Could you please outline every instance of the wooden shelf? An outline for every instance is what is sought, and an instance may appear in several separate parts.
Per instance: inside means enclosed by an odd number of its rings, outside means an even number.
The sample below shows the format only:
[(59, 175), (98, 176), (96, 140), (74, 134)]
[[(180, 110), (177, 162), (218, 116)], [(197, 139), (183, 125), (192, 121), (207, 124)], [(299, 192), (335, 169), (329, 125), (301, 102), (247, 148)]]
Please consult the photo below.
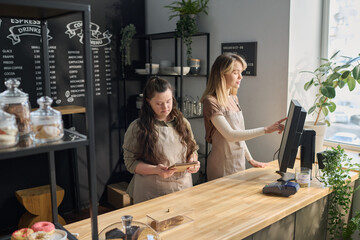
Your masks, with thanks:
[(84, 113), (86, 112), (86, 108), (82, 106), (72, 105), (67, 105), (65, 106), (60, 106), (54, 107), (54, 108), (62, 113), (62, 115), (75, 114), (80, 113)]
[[(62, 115), (76, 114), (80, 113), (84, 113), (86, 112), (86, 108), (82, 106), (72, 105), (67, 105), (65, 106), (59, 106), (53, 107), (55, 110), (60, 111)], [(31, 111), (34, 111), (38, 109), (39, 108), (32, 108)]]

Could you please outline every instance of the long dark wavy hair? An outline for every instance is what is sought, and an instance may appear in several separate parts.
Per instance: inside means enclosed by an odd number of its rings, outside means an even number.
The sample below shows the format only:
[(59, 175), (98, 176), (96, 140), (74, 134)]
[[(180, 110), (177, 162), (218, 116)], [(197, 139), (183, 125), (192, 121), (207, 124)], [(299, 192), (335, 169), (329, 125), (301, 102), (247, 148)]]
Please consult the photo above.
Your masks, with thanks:
[(155, 127), (155, 113), (147, 100), (153, 98), (156, 93), (162, 93), (169, 89), (173, 92), (173, 103), (172, 110), (169, 115), (170, 119), (176, 118), (175, 129), (180, 137), (180, 141), (183, 146), (186, 147), (186, 159), (189, 160), (191, 155), (197, 148), (195, 141), (193, 140), (191, 130), (184, 121), (182, 113), (177, 108), (176, 100), (174, 97), (174, 90), (171, 85), (167, 80), (157, 77), (151, 77), (146, 84), (143, 93), (143, 104), (140, 113), (140, 117), (138, 123), (140, 130), (137, 137), (138, 145), (141, 146), (138, 153), (137, 159), (141, 159), (150, 164), (156, 165), (160, 163), (166, 163), (167, 158), (163, 152), (162, 147), (157, 144), (159, 135)]

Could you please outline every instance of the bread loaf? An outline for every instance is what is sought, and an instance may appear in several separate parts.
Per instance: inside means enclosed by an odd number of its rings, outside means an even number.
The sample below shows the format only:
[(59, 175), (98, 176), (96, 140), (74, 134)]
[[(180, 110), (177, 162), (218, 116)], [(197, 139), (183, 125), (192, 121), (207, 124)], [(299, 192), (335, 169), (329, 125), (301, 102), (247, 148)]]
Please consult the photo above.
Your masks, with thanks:
[(151, 239), (147, 237), (150, 236), (152, 236), (152, 239), (155, 240), (160, 240), (160, 239), (155, 232), (151, 228), (147, 227), (141, 227), (132, 235), (131, 240), (146, 240)]
[(175, 226), (180, 224), (184, 221), (184, 217), (180, 215), (173, 217), (160, 222), (156, 221), (155, 220), (151, 222), (151, 227), (156, 230), (156, 231), (161, 232), (166, 230), (172, 226)]

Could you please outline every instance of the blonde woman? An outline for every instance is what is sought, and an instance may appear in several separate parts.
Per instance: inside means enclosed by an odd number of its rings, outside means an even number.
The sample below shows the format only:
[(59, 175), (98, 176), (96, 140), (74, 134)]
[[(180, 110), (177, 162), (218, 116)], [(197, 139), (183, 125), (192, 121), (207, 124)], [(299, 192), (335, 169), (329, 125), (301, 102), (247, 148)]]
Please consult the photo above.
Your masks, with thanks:
[(282, 122), (286, 120), (286, 117), (268, 126), (253, 129), (245, 130), (243, 114), (238, 101), (237, 94), (242, 78), (242, 72), (246, 69), (247, 65), (244, 59), (235, 54), (224, 54), (217, 57), (212, 67), (208, 83), (205, 91), (201, 99), (203, 106), (203, 110), (207, 142), (212, 143), (212, 149), (207, 160), (207, 179), (211, 180), (245, 170), (245, 158), (252, 166), (262, 168), (268, 165), (267, 163), (259, 162), (253, 159), (244, 141), (276, 131), (280, 134), (284, 129)]

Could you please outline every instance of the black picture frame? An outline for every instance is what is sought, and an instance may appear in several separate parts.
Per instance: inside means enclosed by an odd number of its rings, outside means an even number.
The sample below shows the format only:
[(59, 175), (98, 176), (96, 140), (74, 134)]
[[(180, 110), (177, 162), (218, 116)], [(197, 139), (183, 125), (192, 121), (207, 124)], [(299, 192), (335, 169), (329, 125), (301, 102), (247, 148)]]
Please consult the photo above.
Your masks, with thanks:
[(243, 73), (243, 75), (248, 76), (256, 76), (257, 72), (257, 42), (237, 42), (233, 43), (222, 43), (221, 46), (221, 52), (222, 54), (227, 53), (234, 53), (244, 58), (247, 63), (247, 68)]

